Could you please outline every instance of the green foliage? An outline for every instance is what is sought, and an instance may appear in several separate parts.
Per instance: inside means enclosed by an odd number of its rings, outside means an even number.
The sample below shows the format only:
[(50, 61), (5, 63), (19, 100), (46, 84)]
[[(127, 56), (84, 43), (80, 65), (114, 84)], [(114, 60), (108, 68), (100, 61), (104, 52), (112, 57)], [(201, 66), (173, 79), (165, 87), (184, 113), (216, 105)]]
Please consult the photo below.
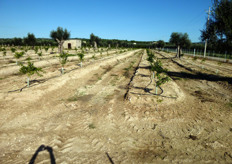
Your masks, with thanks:
[(42, 52), (41, 52), (37, 54), (39, 55), (37, 56), (41, 57), (42, 56)]
[(170, 81), (170, 78), (167, 76), (164, 77), (160, 75), (157, 75), (157, 79), (158, 79), (156, 82), (157, 87), (158, 86), (162, 86), (161, 85), (166, 83), (166, 82)]
[(20, 52), (16, 52), (14, 56), (17, 60), (18, 59), (20, 58), (24, 55), (24, 51)]
[(92, 123), (91, 124), (90, 123), (88, 127), (90, 128), (88, 129), (95, 129), (97, 127)]
[(181, 48), (184, 47), (189, 48), (191, 46), (191, 42), (189, 38), (187, 33), (182, 34), (184, 33), (173, 32), (171, 35), (169, 42), (177, 46), (180, 46)]
[(36, 42), (36, 39), (33, 33), (28, 33), (28, 35), (25, 39), (24, 37), (24, 43), (27, 45), (31, 46), (35, 46)]
[(35, 67), (33, 63), (29, 61), (28, 60), (27, 66), (25, 66), (22, 64), (21, 63), (21, 67), (19, 71), (19, 72), (23, 74), (27, 74), (28, 77), (32, 76), (33, 74), (37, 74), (39, 76), (43, 76), (38, 72), (44, 72), (42, 69), (42, 68)]
[(155, 56), (153, 55), (155, 54), (151, 53), (153, 52), (147, 49), (146, 52), (147, 50), (147, 54), (148, 56), (147, 61), (149, 61), (151, 63), (155, 62), (154, 61)]
[(95, 36), (92, 32), (90, 35), (90, 43), (93, 47), (94, 46), (94, 42), (98, 43), (96, 44), (98, 45), (102, 44), (99, 42), (101, 42), (101, 38), (97, 36)]
[(192, 59), (195, 61), (198, 59), (196, 56)]
[(59, 57), (61, 65), (64, 66), (67, 62), (67, 60), (69, 56), (69, 54), (63, 52), (63, 53), (60, 54)]
[(70, 32), (67, 31), (67, 29), (62, 30), (64, 29), (62, 27), (58, 27), (56, 31), (52, 30), (50, 33), (50, 37), (54, 39), (56, 42), (57, 40), (56, 39), (60, 40), (58, 41), (67, 40), (70, 36)]
[(49, 50), (49, 47), (46, 47), (44, 48), (46, 52)]
[(3, 51), (3, 56), (6, 56), (6, 51)]
[(201, 62), (205, 62), (206, 60), (204, 57), (201, 61)]
[(0, 51), (6, 51), (6, 50), (3, 46), (1, 49), (0, 47)]
[(80, 61), (83, 61), (84, 59), (84, 54), (82, 53), (78, 53), (77, 56), (79, 57)]
[(26, 60), (28, 61), (32, 60), (31, 57), (27, 57)]
[(156, 87), (158, 86), (162, 86), (160, 85), (164, 84), (170, 80), (170, 79), (166, 74), (165, 76), (165, 72), (167, 72), (167, 69), (164, 69), (162, 66), (162, 62), (159, 60), (154, 61), (156, 62), (150, 62), (150, 70), (154, 73), (155, 77), (154, 77), (156, 80)]
[(36, 54), (38, 53), (38, 49), (40, 48), (36, 47), (35, 46), (34, 50)]
[(232, 51), (232, 5), (232, 1), (230, 0), (214, 0), (214, 2), (209, 22), (206, 22), (206, 26), (205, 27), (201, 32), (201, 37), (202, 41), (208, 39), (209, 46), (213, 48), (214, 50), (219, 51), (226, 51), (231, 53)]
[(165, 46), (165, 42), (163, 40), (159, 40), (158, 42), (157, 40), (157, 47), (159, 48), (163, 48)]
[(11, 50), (12, 54), (13, 53), (17, 50), (16, 49), (12, 47)]

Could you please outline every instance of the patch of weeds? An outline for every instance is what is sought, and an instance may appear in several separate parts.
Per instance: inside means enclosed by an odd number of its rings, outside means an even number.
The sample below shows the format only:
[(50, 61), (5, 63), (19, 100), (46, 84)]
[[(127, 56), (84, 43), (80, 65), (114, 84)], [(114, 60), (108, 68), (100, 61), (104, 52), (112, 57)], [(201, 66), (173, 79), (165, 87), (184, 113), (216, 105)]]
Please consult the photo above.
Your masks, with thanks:
[(93, 124), (95, 123), (92, 123), (88, 125), (89, 129), (95, 129), (97, 127)]
[(228, 104), (227, 102), (227, 106), (232, 109), (232, 102), (231, 100)]
[(204, 57), (201, 61), (202, 63), (206, 61), (206, 59)]
[(117, 74), (114, 79), (110, 82), (112, 86), (116, 86), (116, 82), (120, 79)]
[(72, 102), (73, 101), (77, 101), (78, 99), (78, 98), (75, 94), (74, 96), (67, 99), (67, 101)]
[(5, 78), (0, 78), (0, 80), (3, 80)]
[(98, 80), (102, 80), (102, 77), (98, 77)]
[(67, 99), (67, 101), (72, 102), (73, 101), (77, 101), (78, 99), (86, 94), (83, 90), (82, 92), (79, 92), (77, 93), (73, 96)]
[(192, 59), (195, 61), (198, 59), (196, 56)]
[(95, 60), (97, 59), (97, 58), (94, 54), (91, 58)]
[(157, 103), (162, 103), (164, 101), (161, 99), (157, 99)]
[(221, 62), (216, 63), (220, 66), (221, 64), (222, 66), (222, 62)]
[(27, 57), (26, 60), (29, 61), (33, 59), (31, 57)]
[(175, 80), (183, 80), (183, 78), (177, 77), (175, 77)]
[(210, 108), (211, 111), (213, 109), (211, 105)]

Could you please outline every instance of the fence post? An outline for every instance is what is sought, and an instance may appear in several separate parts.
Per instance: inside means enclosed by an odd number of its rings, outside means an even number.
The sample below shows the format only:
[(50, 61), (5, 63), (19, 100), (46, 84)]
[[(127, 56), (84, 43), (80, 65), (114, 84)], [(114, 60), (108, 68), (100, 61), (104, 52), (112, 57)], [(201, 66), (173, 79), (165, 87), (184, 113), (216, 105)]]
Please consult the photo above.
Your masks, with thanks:
[(194, 58), (196, 54), (195, 55), (196, 49), (194, 49)]

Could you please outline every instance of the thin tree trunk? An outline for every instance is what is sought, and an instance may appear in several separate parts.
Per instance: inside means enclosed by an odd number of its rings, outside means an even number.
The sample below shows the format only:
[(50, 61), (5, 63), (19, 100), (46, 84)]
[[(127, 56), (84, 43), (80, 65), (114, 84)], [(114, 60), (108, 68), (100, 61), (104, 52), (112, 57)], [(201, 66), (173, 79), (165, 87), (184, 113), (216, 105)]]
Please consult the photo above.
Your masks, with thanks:
[(180, 46), (178, 45), (177, 49), (177, 53), (176, 57), (179, 58), (180, 58)]
[(63, 46), (64, 40), (61, 40), (61, 41), (58, 39), (56, 39), (58, 43), (58, 47), (59, 53), (60, 55), (63, 51)]

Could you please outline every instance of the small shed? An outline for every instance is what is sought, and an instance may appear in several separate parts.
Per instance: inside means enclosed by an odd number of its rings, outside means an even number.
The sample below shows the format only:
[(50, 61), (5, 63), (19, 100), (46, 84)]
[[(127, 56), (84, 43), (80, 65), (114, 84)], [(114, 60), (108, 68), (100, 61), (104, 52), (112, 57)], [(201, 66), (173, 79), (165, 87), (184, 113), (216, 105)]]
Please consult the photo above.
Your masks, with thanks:
[(63, 47), (66, 49), (70, 49), (81, 48), (81, 40), (75, 39), (71, 39), (73, 40), (65, 40), (63, 44)]

